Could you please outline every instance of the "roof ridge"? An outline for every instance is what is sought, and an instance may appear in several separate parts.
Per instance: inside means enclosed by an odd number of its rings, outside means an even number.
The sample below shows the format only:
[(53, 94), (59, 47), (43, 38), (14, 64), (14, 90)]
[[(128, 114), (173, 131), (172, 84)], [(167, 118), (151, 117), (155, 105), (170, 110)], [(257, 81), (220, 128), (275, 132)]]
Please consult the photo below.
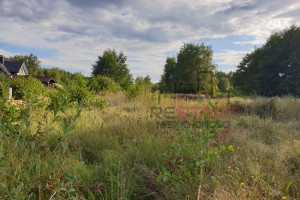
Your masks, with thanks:
[(5, 66), (5, 64), (4, 66), (1, 62), (0, 65), (0, 69), (5, 73), (8, 75), (12, 75), (11, 74), (7, 68)]

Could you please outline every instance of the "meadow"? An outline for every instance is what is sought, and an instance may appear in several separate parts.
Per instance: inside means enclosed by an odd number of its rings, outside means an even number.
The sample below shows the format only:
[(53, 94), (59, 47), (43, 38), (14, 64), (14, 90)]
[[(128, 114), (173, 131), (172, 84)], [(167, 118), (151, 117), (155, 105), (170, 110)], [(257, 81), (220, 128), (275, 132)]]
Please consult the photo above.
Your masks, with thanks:
[[(106, 93), (96, 96), (100, 103), (77, 105), (67, 107), (59, 106), (62, 98), (49, 109), (48, 99), (39, 99), (24, 106), (24, 110), (20, 109), (20, 104), (15, 105), (8, 102), (2, 103), (0, 150), (0, 199), (131, 199), (246, 199), (300, 199), (300, 99), (292, 97), (273, 98), (259, 97), (241, 97), (223, 98), (192, 98), (182, 95), (176, 98), (172, 95), (145, 92), (133, 98), (129, 98), (122, 92), (117, 93)], [(176, 110), (169, 109), (167, 116), (153, 116), (153, 107), (169, 108), (188, 107), (206, 107), (208, 110), (199, 110), (196, 116), (203, 115), (201, 119), (193, 119), (194, 110), (190, 110), (188, 119), (177, 119)], [(218, 107), (239, 107), (235, 111), (234, 120), (230, 111), (223, 117), (215, 117), (214, 110)], [(18, 117), (23, 112), (22, 118)]]

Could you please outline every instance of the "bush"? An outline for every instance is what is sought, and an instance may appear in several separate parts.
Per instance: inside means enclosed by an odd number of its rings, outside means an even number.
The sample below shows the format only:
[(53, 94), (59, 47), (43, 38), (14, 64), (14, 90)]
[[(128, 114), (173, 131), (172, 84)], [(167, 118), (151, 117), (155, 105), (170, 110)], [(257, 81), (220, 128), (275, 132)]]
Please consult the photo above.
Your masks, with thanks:
[[(204, 184), (206, 180), (203, 177), (209, 176), (209, 168), (218, 162), (219, 158), (226, 153), (235, 151), (232, 145), (222, 145), (222, 143), (218, 143), (218, 139), (222, 133), (218, 131), (224, 127), (223, 121), (217, 119), (213, 120), (206, 116), (203, 121), (197, 120), (194, 119), (192, 124), (189, 128), (185, 128), (179, 125), (178, 124), (177, 130), (181, 132), (174, 140), (169, 149), (163, 155), (167, 163), (166, 167), (163, 167), (156, 180), (169, 190), (178, 191), (178, 195), (186, 193), (185, 195), (192, 194), (198, 189), (197, 187), (199, 183)], [(214, 115), (214, 107), (211, 105), (210, 115)]]
[(26, 78), (26, 77), (19, 76), (14, 78), (13, 78), (10, 82), (9, 86), (12, 88), (13, 92), (13, 97), (16, 99), (24, 99), (27, 101), (31, 101), (35, 100), (38, 96), (42, 95), (43, 96), (47, 95), (47, 90), (40, 81), (35, 78), (30, 76)]
[[(53, 109), (58, 109), (68, 107), (73, 107), (73, 104), (77, 104), (75, 103), (72, 104), (70, 101), (67, 90), (62, 87), (60, 88), (55, 89), (57, 90), (51, 90), (49, 94), (50, 100), (50, 106), (49, 104), (48, 109), (53, 110)], [(56, 108), (55, 107), (56, 105)]]
[(108, 105), (107, 101), (105, 99), (99, 98), (95, 98), (91, 101), (91, 105), (101, 109), (107, 107)]
[(112, 92), (114, 93), (122, 90), (121, 86), (112, 79), (111, 78), (99, 75), (91, 78), (89, 82), (89, 85), (91, 89), (92, 90), (98, 93), (98, 92), (103, 91), (108, 92)]
[(85, 100), (89, 98), (91, 95), (91, 93), (87, 84), (86, 78), (81, 74), (79, 73), (80, 74), (76, 74), (72, 81), (71, 80), (69, 84), (67, 87), (68, 94), (70, 99), (70, 102), (75, 102), (80, 103)]
[(132, 99), (136, 97), (140, 94), (140, 92), (139, 88), (135, 85), (131, 85), (125, 92), (125, 93), (127, 97), (127, 98)]
[(2, 97), (6, 98), (7, 93), (6, 89), (7, 91), (7, 87), (9, 84), (9, 79), (7, 79), (6, 75), (3, 73), (1, 73), (0, 76), (0, 97)]
[(16, 99), (23, 99), (25, 95), (24, 87), (25, 85), (25, 79), (19, 78), (20, 77), (16, 78), (11, 81), (9, 86), (12, 88), (13, 94), (13, 98)]

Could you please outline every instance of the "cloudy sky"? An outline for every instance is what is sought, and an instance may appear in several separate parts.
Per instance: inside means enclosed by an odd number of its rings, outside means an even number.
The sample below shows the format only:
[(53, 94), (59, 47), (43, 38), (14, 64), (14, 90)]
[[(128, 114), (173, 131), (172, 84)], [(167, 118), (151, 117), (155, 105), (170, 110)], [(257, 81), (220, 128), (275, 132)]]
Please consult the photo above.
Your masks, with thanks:
[(212, 45), (214, 52), (214, 61), (218, 66), (219, 70), (227, 72), (234, 69), (240, 61), (244, 54), (263, 44), (270, 34), (288, 27), (293, 24), (300, 25), (300, 0), (294, 0), (190, 0), (105, 0), (0, 0), (0, 54), (7, 56), (12, 56), (16, 54), (28, 54), (33, 53), (39, 57), (44, 67), (57, 67), (74, 72), (81, 72), (86, 75), (91, 75), (91, 66), (106, 48), (114, 48), (118, 51), (123, 51), (128, 58), (128, 66), (134, 77), (150, 75), (154, 83), (160, 80), (166, 57), (176, 55), (183, 43), (192, 42)]

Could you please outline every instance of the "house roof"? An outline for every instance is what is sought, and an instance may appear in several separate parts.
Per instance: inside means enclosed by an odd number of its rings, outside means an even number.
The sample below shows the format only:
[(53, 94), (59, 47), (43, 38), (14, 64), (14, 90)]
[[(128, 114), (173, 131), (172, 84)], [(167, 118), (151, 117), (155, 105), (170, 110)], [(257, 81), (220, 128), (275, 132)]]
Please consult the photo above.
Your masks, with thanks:
[(7, 61), (6, 62), (5, 60), (4, 65), (9, 72), (15, 74), (13, 73), (17, 73), (19, 72), (21, 67), (22, 67), (23, 63), (23, 62)]
[(11, 61), (11, 60), (4, 57), (5, 56), (0, 55), (0, 70), (8, 75), (10, 75), (18, 73), (24, 64), (23, 62)]
[(7, 69), (1, 62), (0, 65), (0, 71), (1, 71), (8, 75), (12, 75), (11, 74), (9, 71), (8, 69), (7, 71)]
[(48, 77), (34, 76), (35, 78), (39, 80), (43, 83), (48, 83), (52, 82), (55, 83), (54, 79), (52, 77)]

